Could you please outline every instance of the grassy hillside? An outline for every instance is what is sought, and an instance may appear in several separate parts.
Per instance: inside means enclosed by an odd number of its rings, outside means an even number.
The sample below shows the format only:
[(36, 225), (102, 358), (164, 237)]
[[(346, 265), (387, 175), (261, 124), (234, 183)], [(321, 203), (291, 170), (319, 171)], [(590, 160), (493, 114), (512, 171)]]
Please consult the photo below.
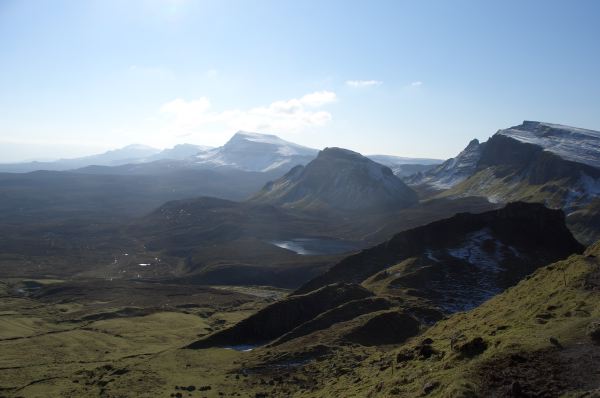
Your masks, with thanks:
[[(410, 331), (415, 337), (398, 339), (391, 344), (373, 345), (364, 336), (370, 336), (378, 344), (389, 342), (390, 335), (379, 335), (375, 332), (392, 330), (407, 333), (406, 325), (412, 321), (402, 313), (402, 303), (376, 305), (371, 298), (368, 305), (374, 312), (360, 315), (365, 301), (348, 302), (311, 324), (313, 333), (248, 352), (222, 348), (191, 350), (182, 348), (202, 335), (234, 323), (265, 305), (264, 298), (250, 299), (249, 294), (262, 295), (269, 291), (247, 289), (244, 296), (227, 289), (224, 296), (211, 289), (183, 290), (178, 285), (164, 290), (142, 284), (135, 296), (148, 299), (129, 306), (126, 286), (118, 286), (109, 295), (120, 299), (108, 303), (103, 288), (78, 287), (59, 281), (48, 281), (35, 297), (16, 297), (13, 289), (25, 286), (22, 281), (3, 281), (0, 285), (2, 300), (1, 317), (3, 334), (0, 341), (0, 396), (15, 397), (70, 397), (91, 396), (114, 397), (317, 397), (332, 396), (355, 397), (555, 397), (591, 397), (600, 386), (597, 375), (600, 370), (600, 347), (595, 341), (600, 334), (600, 243), (583, 253), (541, 268), (525, 280), (471, 311), (452, 315), (428, 328)], [(149, 306), (151, 302), (155, 309), (147, 313), (133, 311), (127, 307)], [(34, 282), (25, 284), (28, 289), (38, 287)], [(342, 320), (330, 326), (329, 319)]]
[[(308, 388), (296, 386), (294, 396), (416, 397), (420, 396), (451, 397), (533, 396), (538, 397), (567, 396), (597, 396), (590, 392), (600, 387), (597, 375), (600, 370), (600, 348), (589, 333), (598, 338), (600, 313), (600, 243), (581, 255), (574, 255), (563, 261), (541, 268), (529, 278), (472, 311), (456, 314), (439, 322), (405, 344), (390, 345), (374, 349), (361, 346), (343, 345), (323, 357), (294, 368), (292, 372), (293, 378), (307, 380)], [(276, 359), (285, 354), (272, 350), (254, 358), (245, 366), (274, 365)], [(299, 353), (309, 350), (297, 341), (295, 346), (289, 344), (279, 350), (294, 350)], [(314, 334), (301, 342), (306, 344), (310, 341), (319, 342)], [(276, 377), (274, 372), (265, 371), (259, 377)], [(275, 396), (285, 396), (281, 389)]]

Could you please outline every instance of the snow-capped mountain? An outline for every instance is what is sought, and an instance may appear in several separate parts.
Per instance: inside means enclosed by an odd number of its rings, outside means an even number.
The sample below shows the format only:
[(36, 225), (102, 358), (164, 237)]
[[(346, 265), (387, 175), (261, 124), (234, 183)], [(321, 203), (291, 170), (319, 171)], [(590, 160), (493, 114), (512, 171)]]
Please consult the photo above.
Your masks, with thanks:
[(419, 185), (423, 184), (428, 185), (436, 189), (447, 189), (452, 187), (465, 180), (475, 173), (485, 143), (480, 143), (477, 139), (473, 139), (464, 150), (459, 153), (456, 157), (449, 159), (436, 167), (423, 173), (418, 173), (408, 178), (407, 182), (412, 185)]
[(443, 190), (438, 196), (452, 197), (482, 196), (494, 203), (506, 203), (514, 201), (540, 202), (551, 208), (560, 208), (566, 213), (569, 226), (580, 240), (588, 243), (600, 237), (600, 227), (594, 215), (596, 208), (600, 207), (600, 132), (544, 122), (525, 121), (520, 125), (500, 130), (484, 143), (474, 140), (455, 158), (449, 160), (429, 172), (412, 176), (407, 179), (407, 183)]
[(186, 160), (196, 155), (207, 151), (213, 149), (213, 147), (203, 145), (199, 145), (189, 144), (188, 143), (175, 145), (173, 148), (167, 148), (156, 154), (146, 159), (147, 161), (162, 160), (168, 159), (173, 160)]
[(250, 171), (258, 171), (263, 172), (286, 168), (288, 170), (297, 165), (305, 165), (317, 156), (318, 150), (306, 147), (286, 141), (274, 135), (262, 134), (239, 131), (223, 146), (197, 155), (195, 160), (197, 164), (209, 167), (226, 167)]
[(600, 132), (596, 131), (572, 127), (556, 124), (532, 121), (524, 121), (521, 125), (498, 131), (497, 135), (503, 135), (512, 138), (521, 142), (535, 145), (540, 147), (547, 151), (555, 154), (566, 160), (584, 164), (600, 169)]
[(392, 172), (389, 168), (373, 161), (353, 151), (339, 148), (326, 148), (312, 161), (305, 166), (297, 166), (291, 170), (283, 177), (266, 185), (252, 200), (257, 202), (278, 205), (291, 208), (310, 210), (320, 210), (324, 208), (344, 210), (368, 209), (372, 210), (404, 207), (416, 203), (417, 195), (397, 177)]

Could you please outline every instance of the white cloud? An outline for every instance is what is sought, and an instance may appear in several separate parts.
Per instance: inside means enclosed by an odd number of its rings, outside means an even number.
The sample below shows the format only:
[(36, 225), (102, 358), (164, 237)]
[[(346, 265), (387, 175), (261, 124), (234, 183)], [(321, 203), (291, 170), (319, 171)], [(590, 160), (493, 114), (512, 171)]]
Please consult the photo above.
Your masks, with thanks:
[(335, 93), (330, 91), (320, 91), (304, 95), (300, 100), (301, 103), (311, 107), (317, 107), (333, 102), (335, 102), (337, 98)]
[(189, 101), (179, 98), (163, 104), (160, 109), (160, 113), (166, 117), (162, 131), (176, 135), (184, 135), (200, 133), (204, 130), (211, 131), (217, 130), (232, 131), (239, 130), (285, 132), (291, 132), (314, 126), (321, 126), (329, 122), (332, 118), (331, 113), (317, 108), (336, 101), (336, 93), (328, 91), (317, 91), (298, 98), (276, 101), (266, 106), (261, 106), (248, 109), (235, 109), (220, 111), (212, 111), (209, 99), (205, 97)]
[(346, 80), (346, 85), (356, 88), (368, 87), (377, 86), (381, 85), (383, 83), (382, 81), (374, 80), (348, 80), (347, 82)]
[(160, 113), (170, 115), (172, 124), (171, 128), (177, 131), (183, 131), (192, 129), (196, 126), (205, 122), (207, 114), (211, 106), (210, 101), (205, 97), (198, 98), (200, 99), (190, 101), (186, 101), (182, 99), (176, 99), (162, 105), (160, 109)]
[(413, 87), (418, 87), (423, 85), (423, 82), (421, 81), (414, 81), (410, 83), (410, 86)]

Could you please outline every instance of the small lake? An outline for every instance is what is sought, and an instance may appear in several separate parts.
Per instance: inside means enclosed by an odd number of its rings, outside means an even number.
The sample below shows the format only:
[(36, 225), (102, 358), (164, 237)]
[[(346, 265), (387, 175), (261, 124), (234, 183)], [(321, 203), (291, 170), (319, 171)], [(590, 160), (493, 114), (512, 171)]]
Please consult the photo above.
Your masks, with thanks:
[(271, 241), (270, 243), (278, 247), (289, 250), (301, 255), (326, 255), (339, 254), (354, 251), (362, 248), (358, 242), (345, 241), (333, 239), (313, 238), (295, 238), (295, 239), (279, 241)]
[(240, 344), (241, 345), (226, 346), (222, 348), (232, 350), (243, 352), (249, 352), (258, 347), (258, 345)]

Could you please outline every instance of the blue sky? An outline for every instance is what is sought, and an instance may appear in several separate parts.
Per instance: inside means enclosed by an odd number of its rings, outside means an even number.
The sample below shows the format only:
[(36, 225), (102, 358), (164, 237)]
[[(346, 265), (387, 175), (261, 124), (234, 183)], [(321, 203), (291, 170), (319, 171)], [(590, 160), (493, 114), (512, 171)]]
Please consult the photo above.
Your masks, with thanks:
[(312, 147), (341, 146), (367, 154), (379, 153), (447, 158), (461, 150), (471, 138), (485, 139), (498, 130), (528, 118), (600, 130), (600, 2), (592, 0), (444, 1), (284, 1), (100, 0), (96, 1), (0, 0), (0, 162), (28, 159), (78, 156), (135, 143), (166, 147), (185, 142), (220, 146), (238, 129), (275, 133), (286, 139)]

